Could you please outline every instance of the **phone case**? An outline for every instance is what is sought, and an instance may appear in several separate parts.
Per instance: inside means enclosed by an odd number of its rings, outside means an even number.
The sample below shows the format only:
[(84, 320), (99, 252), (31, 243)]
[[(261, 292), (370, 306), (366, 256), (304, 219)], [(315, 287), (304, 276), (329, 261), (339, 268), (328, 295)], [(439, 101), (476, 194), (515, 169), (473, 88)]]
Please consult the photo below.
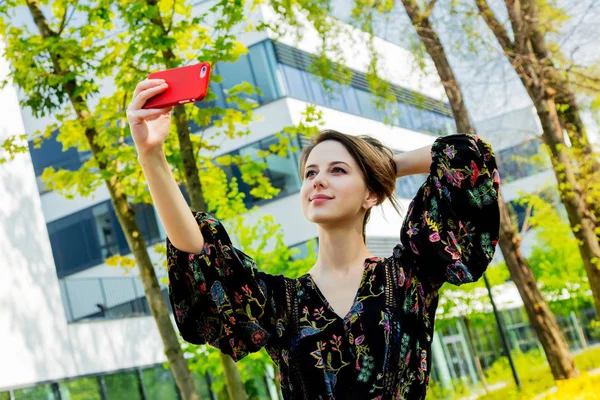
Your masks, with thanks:
[(198, 102), (205, 98), (208, 88), (211, 68), (209, 62), (203, 62), (197, 64), (151, 73), (148, 78), (151, 79), (164, 79), (169, 86), (166, 91), (149, 99), (143, 107), (144, 109), (155, 108), (163, 108), (188, 103)]

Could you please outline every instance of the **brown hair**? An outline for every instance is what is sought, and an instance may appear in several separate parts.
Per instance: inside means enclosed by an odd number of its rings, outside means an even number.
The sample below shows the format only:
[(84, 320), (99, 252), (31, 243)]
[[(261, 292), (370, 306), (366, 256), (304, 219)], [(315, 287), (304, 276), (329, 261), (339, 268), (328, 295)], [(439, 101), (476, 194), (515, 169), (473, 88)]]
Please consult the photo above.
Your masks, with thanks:
[[(333, 140), (342, 144), (354, 159), (362, 172), (368, 189), (377, 196), (377, 205), (381, 204), (389, 198), (395, 210), (400, 214), (400, 207), (396, 191), (396, 166), (393, 158), (394, 152), (376, 139), (366, 135), (356, 136), (349, 135), (333, 130), (323, 130), (312, 139), (311, 143), (302, 150), (299, 161), (300, 176), (304, 179), (304, 172), (307, 160), (312, 150), (319, 144), (328, 140)], [(365, 229), (372, 209), (368, 209), (364, 218), (362, 231), (363, 239), (366, 243)]]

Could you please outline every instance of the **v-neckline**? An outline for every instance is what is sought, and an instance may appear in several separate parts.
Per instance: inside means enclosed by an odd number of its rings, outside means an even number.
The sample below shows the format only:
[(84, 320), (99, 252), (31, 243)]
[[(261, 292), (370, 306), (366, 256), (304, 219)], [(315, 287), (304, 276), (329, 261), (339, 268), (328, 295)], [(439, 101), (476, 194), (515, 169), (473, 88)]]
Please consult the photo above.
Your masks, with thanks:
[(350, 307), (346, 313), (343, 317), (335, 311), (326, 297), (320, 289), (313, 278), (310, 273), (306, 273), (305, 275), (311, 282), (315, 291), (316, 291), (319, 296), (327, 309), (335, 315), (337, 319), (341, 320), (344, 322), (350, 317), (352, 312), (355, 307), (361, 290), (365, 282), (366, 277), (368, 272), (367, 267), (371, 262), (377, 261), (382, 258), (374, 256), (365, 259), (363, 265), (363, 273), (359, 285), (357, 289), (352, 303)]

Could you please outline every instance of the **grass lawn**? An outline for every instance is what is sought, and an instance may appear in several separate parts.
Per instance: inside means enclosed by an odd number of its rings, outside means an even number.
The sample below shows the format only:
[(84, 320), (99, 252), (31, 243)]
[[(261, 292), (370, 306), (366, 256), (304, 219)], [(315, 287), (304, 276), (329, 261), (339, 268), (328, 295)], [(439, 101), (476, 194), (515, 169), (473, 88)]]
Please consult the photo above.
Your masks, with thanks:
[[(600, 373), (589, 375), (588, 371), (600, 369), (600, 347), (595, 347), (575, 355), (575, 364), (581, 372), (581, 378), (556, 383), (544, 358), (540, 353), (535, 351), (525, 354), (516, 355), (514, 359), (521, 382), (522, 389), (518, 391), (514, 383), (507, 359), (503, 358), (497, 361), (486, 373), (489, 386), (504, 381), (508, 386), (481, 395), (478, 399), (493, 400), (516, 400), (533, 399), (547, 392), (547, 396), (539, 398), (556, 400), (561, 399), (600, 399)], [(474, 396), (469, 389), (458, 387), (453, 393), (445, 392), (433, 384), (432, 390), (426, 398), (431, 399), (457, 399)], [(547, 391), (553, 389), (552, 393)]]

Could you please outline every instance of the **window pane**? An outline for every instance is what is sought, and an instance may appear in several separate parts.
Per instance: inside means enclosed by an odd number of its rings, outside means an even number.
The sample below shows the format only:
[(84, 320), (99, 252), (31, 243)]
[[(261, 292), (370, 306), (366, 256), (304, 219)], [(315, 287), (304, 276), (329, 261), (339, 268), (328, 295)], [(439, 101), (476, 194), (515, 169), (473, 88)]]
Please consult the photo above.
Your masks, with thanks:
[(105, 259), (118, 254), (119, 250), (117, 245), (116, 230), (113, 221), (111, 217), (110, 208), (112, 208), (112, 203), (106, 202), (92, 208), (92, 213), (94, 217), (94, 223), (102, 254), (102, 258)]
[[(52, 388), (50, 384), (47, 384), (34, 387), (22, 389), (14, 391), (15, 400), (54, 400), (55, 398)], [(1, 394), (0, 398), (2, 398)]]
[(411, 106), (408, 105), (404, 103), (398, 103), (399, 109), (399, 125), (406, 128), (410, 129), (414, 129), (414, 126), (411, 115)]
[(256, 81), (257, 87), (262, 91), (261, 100), (262, 103), (267, 103), (275, 100), (279, 97), (275, 81), (274, 73), (275, 67), (269, 64), (269, 60), (267, 56), (264, 43), (249, 47), (249, 54), (250, 60)]
[(419, 189), (426, 180), (429, 174), (418, 174), (416, 175), (405, 176), (398, 179), (396, 185), (396, 191), (398, 196), (402, 198), (411, 199), (416, 195)]
[(346, 106), (343, 99), (341, 94), (342, 92), (341, 85), (335, 82), (331, 82), (327, 83), (332, 86), (332, 92), (329, 94), (325, 93), (326, 99), (326, 104), (330, 107), (337, 110), (346, 111)]
[(129, 399), (133, 400), (142, 398), (141, 395), (138, 377), (136, 372), (128, 372), (124, 373), (118, 373), (104, 376), (107, 394), (109, 400), (116, 399)]
[(147, 400), (177, 400), (177, 395), (174, 380), (170, 370), (161, 366), (143, 370), (142, 374), (143, 376), (143, 381), (147, 396)]
[(318, 78), (314, 75), (304, 72), (301, 74), (306, 75), (309, 84), (311, 96), (310, 94), (310, 101), (316, 104), (320, 105), (327, 106), (326, 95), (323, 90), (322, 86)]
[(139, 227), (142, 235), (147, 243), (148, 244), (155, 243), (161, 239), (160, 236), (157, 222), (156, 217), (153, 206), (150, 204), (139, 204), (136, 208), (136, 212), (135, 217)]
[(356, 115), (360, 115), (361, 111), (356, 94), (356, 89), (350, 86), (343, 86), (342, 92), (348, 112)]
[(318, 249), (318, 242), (316, 238), (315, 239), (311, 239), (296, 245), (290, 247), (290, 248), (299, 250), (299, 252), (291, 257), (292, 260), (302, 260), (306, 258), (311, 256), (315, 256)]
[(99, 383), (97, 377), (88, 377), (60, 383), (60, 389), (63, 400), (99, 400), (101, 399)]
[(63, 145), (56, 140), (59, 131), (54, 131), (49, 139), (44, 140), (39, 148), (34, 147), (33, 142), (29, 142), (29, 149), (36, 176), (41, 175), (46, 167), (53, 166), (57, 169), (77, 170), (82, 164), (77, 150), (73, 147), (63, 152)]
[[(253, 86), (257, 86), (253, 76), (248, 57), (247, 55), (243, 55), (234, 63), (219, 63), (218, 68), (219, 73), (223, 78), (221, 84), (225, 94), (233, 87), (243, 82), (247, 82)], [(255, 93), (249, 96), (244, 94), (244, 97), (249, 97), (258, 102), (258, 97)]]
[[(297, 192), (300, 187), (300, 180), (298, 175), (295, 160), (289, 151), (284, 157), (274, 154), (270, 155), (265, 158), (259, 157), (258, 151), (268, 151), (270, 146), (279, 144), (279, 138), (273, 136), (239, 150), (242, 156), (250, 155), (251, 159), (257, 162), (263, 162), (267, 164), (264, 173), (269, 179), (273, 187), (280, 189), (278, 197)], [(254, 198), (248, 193), (249, 198), (253, 201), (259, 201), (262, 199)]]
[(367, 118), (377, 120), (381, 120), (380, 114), (379, 110), (377, 110), (373, 97), (370, 93), (360, 90), (356, 90), (357, 99), (359, 104), (362, 111), (361, 115)]
[(422, 114), (421, 110), (413, 106), (409, 106), (410, 108), (410, 112), (413, 124), (413, 129), (416, 130), (424, 130), (423, 127), (423, 123)]
[(101, 253), (100, 247), (96, 237), (95, 228), (91, 209), (87, 209), (48, 224), (48, 230), (58, 275), (60, 277), (76, 272), (86, 267), (101, 263), (103, 259)]
[(288, 95), (305, 101), (312, 101), (308, 94), (307, 90), (304, 83), (303, 72), (295, 68), (290, 67), (286, 65), (280, 65), (280, 67), (283, 72)]

